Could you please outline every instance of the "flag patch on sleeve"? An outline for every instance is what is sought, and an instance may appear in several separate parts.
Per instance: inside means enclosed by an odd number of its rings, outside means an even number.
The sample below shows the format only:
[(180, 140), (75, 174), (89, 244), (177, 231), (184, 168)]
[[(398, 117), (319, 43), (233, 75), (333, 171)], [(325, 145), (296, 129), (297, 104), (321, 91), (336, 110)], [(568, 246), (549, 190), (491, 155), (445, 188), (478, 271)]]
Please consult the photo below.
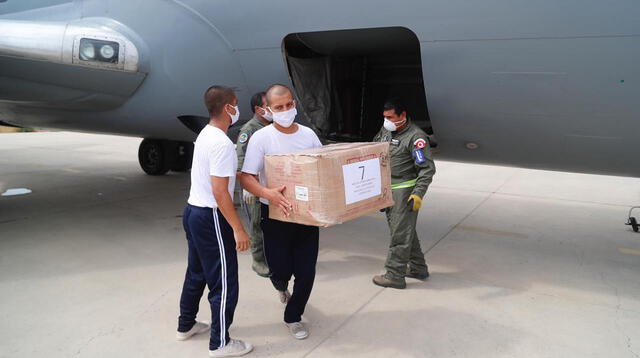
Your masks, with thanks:
[(424, 139), (420, 138), (414, 142), (414, 146), (418, 149), (421, 149), (426, 147), (426, 141)]
[(423, 149), (417, 149), (413, 150), (413, 154), (415, 161), (416, 164), (422, 164), (426, 162), (426, 158), (422, 150)]

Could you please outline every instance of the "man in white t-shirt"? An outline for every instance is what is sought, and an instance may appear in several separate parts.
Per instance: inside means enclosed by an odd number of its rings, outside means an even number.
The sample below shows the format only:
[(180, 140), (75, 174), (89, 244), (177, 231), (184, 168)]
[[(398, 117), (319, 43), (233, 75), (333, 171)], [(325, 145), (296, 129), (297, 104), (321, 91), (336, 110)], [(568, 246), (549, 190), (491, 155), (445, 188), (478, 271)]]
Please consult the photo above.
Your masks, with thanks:
[[(264, 161), (264, 155), (289, 153), (300, 150), (323, 146), (316, 134), (309, 128), (294, 122), (296, 114), (295, 101), (290, 89), (282, 85), (272, 85), (266, 93), (267, 106), (273, 115), (273, 124), (256, 131), (249, 141), (242, 170), (239, 176), (242, 187), (261, 199), (261, 226), (263, 230), (264, 250), (267, 263), (271, 272), (270, 278), (279, 295), (281, 302), (286, 304), (284, 320), (294, 338), (301, 339), (308, 337), (308, 328), (300, 321), (311, 293), (315, 276), (315, 269), (318, 255), (319, 227), (309, 226), (269, 219), (269, 210), (281, 210), (287, 215), (291, 214), (292, 204), (281, 194), (285, 190), (291, 190), (284, 187), (276, 188), (266, 188)], [(292, 295), (288, 290), (288, 284), (292, 276), (295, 276)]]
[[(235, 210), (232, 199), (234, 190), (237, 166), (237, 158), (234, 145), (226, 135), (229, 126), (236, 122), (240, 116), (235, 94), (230, 88), (219, 86), (212, 86), (205, 93), (205, 103), (210, 115), (210, 122), (200, 133), (195, 142), (191, 176), (191, 185), (188, 203), (183, 215), (183, 223), (188, 245), (188, 263), (180, 303), (180, 313), (176, 338), (180, 340), (185, 340), (196, 334), (210, 330), (209, 353), (210, 357), (224, 357), (244, 355), (252, 350), (252, 344), (230, 338), (228, 331), (233, 319), (239, 293), (237, 251), (245, 251), (249, 246), (249, 239)], [(211, 307), (212, 321), (211, 326), (205, 323), (196, 321), (200, 299), (207, 284), (209, 288), (208, 299)]]

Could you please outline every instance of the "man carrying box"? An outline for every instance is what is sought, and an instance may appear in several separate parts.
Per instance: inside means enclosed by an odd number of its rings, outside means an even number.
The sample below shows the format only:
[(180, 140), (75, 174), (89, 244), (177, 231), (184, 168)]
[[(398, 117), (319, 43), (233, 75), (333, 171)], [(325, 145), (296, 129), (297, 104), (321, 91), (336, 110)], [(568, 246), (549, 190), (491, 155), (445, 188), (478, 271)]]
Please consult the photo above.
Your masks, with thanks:
[(435, 165), (432, 159), (426, 133), (410, 121), (407, 115), (406, 110), (399, 100), (391, 100), (384, 103), (384, 124), (373, 141), (390, 143), (390, 154), (392, 187), (392, 195), (395, 205), (386, 209), (386, 214), (391, 236), (390, 247), (385, 265), (386, 273), (382, 275), (373, 276), (373, 283), (379, 286), (402, 289), (406, 287), (405, 277), (415, 278), (421, 280), (425, 280), (429, 277), (429, 273), (416, 231), (416, 227), (418, 212), (422, 204), (422, 200), (435, 173)]
[[(300, 320), (304, 311), (312, 290), (318, 253), (319, 237), (318, 227), (280, 221), (269, 218), (269, 210), (280, 210), (287, 216), (291, 214), (293, 206), (281, 193), (285, 190), (294, 190), (284, 186), (273, 188), (266, 188), (264, 156), (268, 155), (288, 153), (323, 146), (316, 134), (309, 128), (293, 122), (297, 113), (291, 90), (283, 85), (273, 85), (267, 90), (266, 97), (268, 107), (273, 115), (273, 124), (255, 132), (249, 142), (239, 179), (243, 188), (260, 198), (262, 205), (262, 218), (261, 225), (263, 230), (264, 248), (267, 263), (271, 272), (270, 278), (279, 295), (281, 302), (286, 304), (284, 315), (284, 321), (294, 338), (301, 339), (308, 337), (308, 330)], [(292, 276), (295, 276), (292, 295), (288, 291), (288, 283)]]

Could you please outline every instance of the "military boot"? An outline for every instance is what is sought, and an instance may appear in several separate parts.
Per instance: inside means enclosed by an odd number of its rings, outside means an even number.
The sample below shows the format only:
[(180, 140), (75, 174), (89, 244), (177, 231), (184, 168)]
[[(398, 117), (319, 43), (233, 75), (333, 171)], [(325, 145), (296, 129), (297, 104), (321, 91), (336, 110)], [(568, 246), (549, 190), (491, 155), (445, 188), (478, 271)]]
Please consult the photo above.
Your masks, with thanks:
[(270, 270), (268, 266), (264, 263), (253, 260), (252, 267), (253, 271), (257, 273), (260, 277), (264, 277), (266, 278), (270, 276)]
[(387, 287), (391, 288), (402, 289), (406, 288), (406, 282), (404, 279), (400, 280), (397, 281), (388, 279), (385, 275), (376, 275), (377, 276), (374, 276), (372, 281), (376, 285), (383, 287)]
[(430, 276), (427, 268), (424, 272), (413, 271), (410, 267), (407, 267), (407, 268), (405, 276), (407, 278), (419, 279), (417, 280), (425, 281)]

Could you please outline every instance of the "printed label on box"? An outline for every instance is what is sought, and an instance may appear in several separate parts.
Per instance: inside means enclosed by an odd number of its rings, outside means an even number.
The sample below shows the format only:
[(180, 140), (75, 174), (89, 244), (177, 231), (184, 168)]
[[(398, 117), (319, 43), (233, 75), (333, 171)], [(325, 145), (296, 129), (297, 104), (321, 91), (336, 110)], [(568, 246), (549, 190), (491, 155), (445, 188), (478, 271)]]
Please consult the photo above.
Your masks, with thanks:
[(295, 189), (295, 196), (297, 200), (304, 201), (309, 201), (309, 194), (308, 187), (298, 186), (296, 184)]
[(373, 197), (381, 194), (381, 175), (379, 158), (372, 159), (343, 165), (343, 175), (345, 191), (345, 200), (347, 205)]

